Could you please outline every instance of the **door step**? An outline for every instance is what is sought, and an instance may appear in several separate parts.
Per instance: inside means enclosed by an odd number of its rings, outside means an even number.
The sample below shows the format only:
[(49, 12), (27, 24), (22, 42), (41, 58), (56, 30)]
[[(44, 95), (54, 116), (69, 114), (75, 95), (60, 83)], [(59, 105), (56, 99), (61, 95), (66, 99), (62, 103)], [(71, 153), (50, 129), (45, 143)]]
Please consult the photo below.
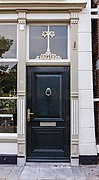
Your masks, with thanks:
[(26, 162), (26, 166), (31, 166), (40, 167), (44, 167), (48, 166), (55, 167), (68, 166), (72, 165), (70, 164), (72, 163), (67, 162), (63, 163), (59, 162), (61, 163), (57, 162), (53, 163), (55, 162), (48, 162), (50, 163), (46, 162)]

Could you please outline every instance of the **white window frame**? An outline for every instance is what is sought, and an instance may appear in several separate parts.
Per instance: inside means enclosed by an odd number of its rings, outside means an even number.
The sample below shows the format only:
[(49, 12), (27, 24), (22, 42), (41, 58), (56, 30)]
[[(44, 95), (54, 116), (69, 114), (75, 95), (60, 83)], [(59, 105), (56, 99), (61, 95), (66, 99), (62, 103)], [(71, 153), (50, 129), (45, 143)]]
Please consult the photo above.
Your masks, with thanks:
[[(0, 21), (0, 25), (16, 25), (17, 29), (17, 45), (16, 49), (17, 47), (16, 54), (16, 58), (2, 58), (0, 61), (2, 63), (14, 63), (18, 64), (18, 24), (16, 23), (11, 22), (9, 23), (5, 22), (1, 23)], [(11, 138), (11, 137), (16, 139), (17, 135), (17, 131), (16, 133), (0, 133), (0, 139), (7, 137), (7, 139)], [(17, 96), (15, 97), (0, 97), (0, 100), (10, 99), (18, 101), (17, 100)], [(2, 19), (4, 17), (6, 17), (2, 15)], [(7, 16), (8, 18), (8, 15)]]
[[(32, 66), (39, 65), (64, 65), (64, 66), (66, 65), (70, 65), (70, 27), (69, 23), (66, 22), (66, 18), (68, 20), (70, 18), (69, 14), (64, 14), (66, 15), (62, 14), (61, 13), (60, 17), (59, 19), (59, 14), (55, 13), (57, 14), (53, 14), (53, 16), (49, 14), (43, 14), (39, 15), (41, 14), (37, 14), (37, 16), (35, 13), (35, 16), (30, 14), (26, 17), (30, 19), (27, 20), (30, 21), (30, 23), (28, 23), (27, 28), (27, 43), (26, 50), (27, 48), (26, 57), (26, 64), (29, 65), (34, 65)], [(38, 25), (38, 26), (41, 25), (57, 25), (55, 26), (59, 25), (58, 26), (66, 25), (68, 29), (68, 48), (67, 46), (68, 50), (67, 48), (68, 57), (67, 59), (55, 60), (41, 60), (33, 59), (29, 59), (29, 25), (35, 25), (33, 26)], [(37, 21), (39, 16), (40, 15), (40, 19), (39, 20), (41, 22), (37, 23), (33, 22), (31, 24), (31, 19), (33, 21), (34, 16)], [(48, 23), (45, 22), (44, 24), (44, 21), (48, 21)], [(55, 21), (57, 17), (57, 22), (55, 22)], [(60, 20), (62, 21), (64, 22), (60, 22)], [(46, 19), (43, 18), (46, 17)]]
[(0, 62), (18, 62), (18, 24), (16, 23), (4, 23), (6, 22), (2, 23), (0, 21), (0, 25), (16, 25), (17, 29), (17, 35), (16, 33), (17, 37), (17, 44), (16, 49), (17, 47), (16, 52), (16, 58), (4, 58), (0, 59), (3, 60)]

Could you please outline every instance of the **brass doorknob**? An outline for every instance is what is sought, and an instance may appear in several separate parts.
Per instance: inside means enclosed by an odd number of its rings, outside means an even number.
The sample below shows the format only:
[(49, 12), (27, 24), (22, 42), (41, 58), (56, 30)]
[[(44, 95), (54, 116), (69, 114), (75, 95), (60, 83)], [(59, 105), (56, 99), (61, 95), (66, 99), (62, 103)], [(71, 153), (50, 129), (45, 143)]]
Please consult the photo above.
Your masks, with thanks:
[(29, 108), (28, 110), (27, 108), (27, 121), (30, 122), (30, 116), (33, 115), (35, 114), (33, 113), (31, 113)]

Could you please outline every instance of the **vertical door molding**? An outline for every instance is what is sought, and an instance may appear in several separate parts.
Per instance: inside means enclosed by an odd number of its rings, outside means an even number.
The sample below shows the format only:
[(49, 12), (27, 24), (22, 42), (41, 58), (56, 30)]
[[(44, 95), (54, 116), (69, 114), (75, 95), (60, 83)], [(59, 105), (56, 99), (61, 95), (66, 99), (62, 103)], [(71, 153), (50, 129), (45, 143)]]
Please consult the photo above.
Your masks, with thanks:
[[(18, 157), (25, 157), (26, 153), (25, 146), (25, 127), (26, 121), (25, 112), (26, 107), (25, 103), (26, 85), (26, 62), (25, 64), (26, 58), (26, 12), (25, 12), (21, 11), (23, 12), (18, 12), (18, 79), (17, 77), (18, 85), (17, 89), (18, 91), (18, 108), (17, 106), (18, 112), (18, 123), (17, 121), (18, 127), (17, 131), (18, 135)], [(23, 161), (20, 161), (20, 158), (18, 158), (18, 164)], [(25, 158), (21, 158), (24, 159), (24, 164), (25, 162)]]
[(76, 162), (76, 166), (79, 162), (78, 163), (79, 153), (79, 135), (78, 128), (79, 130), (78, 117), (78, 19), (78, 13), (74, 13), (76, 12), (72, 13), (71, 12), (70, 27), (70, 38), (71, 45), (70, 43), (71, 49), (70, 47), (71, 51), (71, 164), (73, 164), (73, 166)]

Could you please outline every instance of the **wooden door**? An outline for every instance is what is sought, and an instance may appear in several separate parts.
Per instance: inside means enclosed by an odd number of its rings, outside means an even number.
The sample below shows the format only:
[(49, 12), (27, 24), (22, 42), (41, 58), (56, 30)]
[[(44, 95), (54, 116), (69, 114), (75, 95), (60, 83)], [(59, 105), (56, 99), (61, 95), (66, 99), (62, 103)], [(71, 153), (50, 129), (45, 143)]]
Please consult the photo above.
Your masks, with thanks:
[(28, 110), (27, 117), (27, 161), (69, 161), (70, 157), (70, 68), (68, 67), (27, 67), (27, 112)]

